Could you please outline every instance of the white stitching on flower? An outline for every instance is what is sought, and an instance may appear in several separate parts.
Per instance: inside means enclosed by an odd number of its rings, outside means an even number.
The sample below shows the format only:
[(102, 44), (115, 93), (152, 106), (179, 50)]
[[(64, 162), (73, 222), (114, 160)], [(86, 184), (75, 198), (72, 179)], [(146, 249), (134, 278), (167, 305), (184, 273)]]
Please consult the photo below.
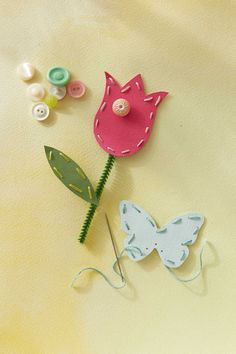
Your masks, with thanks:
[(156, 107), (160, 102), (161, 98), (161, 96), (159, 96), (156, 101), (155, 104)]
[(104, 110), (106, 106), (106, 102), (104, 102), (101, 107), (100, 110), (101, 112), (104, 111)]
[(153, 96), (151, 96), (146, 98), (145, 97), (144, 101), (147, 102), (152, 100), (153, 98)]
[(98, 139), (102, 142), (103, 142), (103, 140), (99, 134), (97, 134)]
[(141, 90), (141, 88), (138, 82), (135, 82), (136, 86), (137, 86), (138, 90)]
[(141, 139), (137, 145), (137, 147), (139, 147), (143, 144), (144, 140), (145, 139)]
[(128, 86), (126, 87), (120, 91), (122, 92), (120, 93), (124, 93), (128, 91), (131, 87), (132, 86)]

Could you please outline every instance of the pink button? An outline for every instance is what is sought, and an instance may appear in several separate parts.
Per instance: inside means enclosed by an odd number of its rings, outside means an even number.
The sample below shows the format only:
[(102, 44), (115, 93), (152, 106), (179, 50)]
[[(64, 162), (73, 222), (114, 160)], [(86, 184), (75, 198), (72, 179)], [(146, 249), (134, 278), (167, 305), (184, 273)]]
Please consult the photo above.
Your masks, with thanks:
[(85, 93), (86, 89), (85, 85), (80, 81), (78, 80), (71, 80), (67, 86), (67, 92), (69, 95), (70, 96), (74, 98), (78, 98), (82, 97)]

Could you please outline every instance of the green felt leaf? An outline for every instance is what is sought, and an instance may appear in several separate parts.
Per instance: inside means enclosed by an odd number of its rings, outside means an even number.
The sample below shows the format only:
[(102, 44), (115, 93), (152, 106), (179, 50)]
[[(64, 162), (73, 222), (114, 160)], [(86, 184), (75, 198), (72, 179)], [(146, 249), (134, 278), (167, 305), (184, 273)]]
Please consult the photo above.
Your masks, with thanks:
[(62, 152), (49, 146), (45, 146), (45, 150), (46, 156), (54, 174), (58, 177), (61, 182), (74, 193), (86, 201), (92, 204), (98, 205), (98, 200), (95, 192), (93, 188), (91, 183), (83, 171), (78, 164), (77, 164), (70, 158)]

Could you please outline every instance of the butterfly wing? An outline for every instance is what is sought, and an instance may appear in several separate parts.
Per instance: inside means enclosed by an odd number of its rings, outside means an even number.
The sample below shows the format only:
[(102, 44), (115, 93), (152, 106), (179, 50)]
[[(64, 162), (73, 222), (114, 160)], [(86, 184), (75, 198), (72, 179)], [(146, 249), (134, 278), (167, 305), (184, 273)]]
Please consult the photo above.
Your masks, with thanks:
[(196, 213), (189, 213), (182, 216), (176, 218), (166, 225), (157, 231), (158, 239), (158, 243), (156, 247), (161, 258), (164, 264), (168, 267), (172, 268), (176, 268), (182, 265), (189, 255), (189, 251), (188, 246), (192, 244), (196, 241), (199, 231), (204, 222), (204, 216), (200, 214)]
[(152, 252), (155, 246), (157, 239), (157, 229), (156, 224), (152, 217), (148, 214), (140, 207), (129, 201), (121, 201), (120, 206), (121, 226), (123, 231), (128, 235), (124, 241), (124, 246), (129, 257), (131, 260), (138, 261), (144, 258)]

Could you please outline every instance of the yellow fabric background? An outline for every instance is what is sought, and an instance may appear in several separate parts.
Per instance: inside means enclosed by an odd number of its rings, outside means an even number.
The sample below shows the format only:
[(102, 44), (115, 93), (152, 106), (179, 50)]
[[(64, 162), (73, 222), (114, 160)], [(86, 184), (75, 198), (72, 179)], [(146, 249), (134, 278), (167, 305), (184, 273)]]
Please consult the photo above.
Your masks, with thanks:
[[(11, 1), (2, 0), (0, 6), (1, 19), (0, 28), (1, 117), (0, 140), (1, 193), (0, 278), (0, 353), (5, 354), (236, 354), (236, 323), (235, 308), (236, 286), (235, 181), (235, 112), (234, 108), (235, 42), (235, 1), (153, 1), (57, 0)], [(110, 178), (86, 245), (78, 245), (77, 238), (88, 205), (68, 191), (53, 175), (45, 158), (43, 145), (47, 144), (62, 150), (81, 164), (93, 182), (97, 181), (107, 156), (97, 145), (92, 132), (93, 118), (103, 95), (104, 85), (104, 70), (110, 71), (122, 84), (140, 72), (145, 80), (146, 91), (168, 90), (171, 94), (160, 106), (153, 133), (146, 147), (133, 157), (118, 160)], [(211, 242), (205, 253), (206, 268), (202, 277), (187, 286), (177, 282), (162, 265), (156, 253), (137, 265), (126, 258), (123, 263), (130, 285), (121, 291), (112, 290), (99, 276), (87, 274), (82, 277), (79, 290), (70, 289), (69, 285), (74, 275), (82, 266), (93, 265), (101, 268), (115, 281), (111, 268), (114, 256), (104, 217), (104, 209), (108, 212), (118, 245), (121, 250), (124, 236), (119, 227), (118, 205), (121, 199), (131, 199), (147, 210), (161, 225), (182, 212), (199, 211), (206, 215), (207, 221), (187, 263), (178, 273), (189, 277), (197, 268), (197, 257), (204, 237)], [(39, 69), (35, 81), (46, 83), (45, 74), (50, 65), (63, 65), (88, 86), (87, 96), (78, 102), (67, 98), (44, 125), (32, 120), (30, 113), (31, 103), (26, 96), (27, 84), (20, 81), (16, 75), (16, 66), (23, 61), (30, 61)]]

